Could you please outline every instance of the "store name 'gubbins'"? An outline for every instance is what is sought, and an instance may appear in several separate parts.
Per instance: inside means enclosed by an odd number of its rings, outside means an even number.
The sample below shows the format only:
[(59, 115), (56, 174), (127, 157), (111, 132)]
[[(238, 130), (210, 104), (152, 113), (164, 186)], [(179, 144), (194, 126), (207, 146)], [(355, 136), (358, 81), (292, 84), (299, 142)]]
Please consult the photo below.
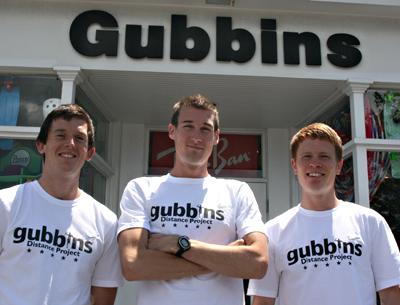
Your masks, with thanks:
[[(70, 27), (70, 41), (75, 50), (82, 55), (93, 57), (104, 55), (110, 57), (116, 57), (118, 53), (118, 45), (119, 33), (117, 20), (108, 12), (96, 10), (91, 10), (82, 13), (75, 18)], [(199, 61), (204, 59), (209, 53), (211, 42), (209, 34), (202, 28), (197, 26), (187, 26), (187, 15), (171, 15), (170, 59)], [(242, 28), (232, 28), (232, 17), (216, 17), (216, 61), (245, 63), (253, 58), (256, 48), (256, 42), (253, 35), (247, 30)], [(127, 24), (125, 35), (125, 51), (128, 56), (135, 59), (150, 58), (162, 59), (164, 55), (164, 26), (152, 25), (148, 27), (147, 45), (142, 46), (142, 25)], [(290, 65), (300, 65), (300, 46), (304, 45), (305, 52), (305, 64), (311, 66), (321, 66), (321, 45), (319, 37), (315, 33), (309, 32), (285, 32), (283, 34), (283, 43), (284, 63)], [(359, 64), (363, 56), (357, 47), (360, 43), (359, 39), (351, 34), (337, 33), (328, 37), (326, 44), (331, 53), (327, 54), (327, 58), (330, 63), (339, 67), (350, 68)], [(266, 64), (278, 64), (278, 54), (277, 23), (275, 19), (260, 19), (261, 39), (261, 63)], [(103, 29), (96, 30), (95, 38), (96, 42), (89, 41), (88, 28), (95, 24), (100, 25)], [(238, 48), (233, 49), (232, 44), (235, 40), (239, 44)], [(186, 46), (188, 39), (195, 43), (191, 47)]]

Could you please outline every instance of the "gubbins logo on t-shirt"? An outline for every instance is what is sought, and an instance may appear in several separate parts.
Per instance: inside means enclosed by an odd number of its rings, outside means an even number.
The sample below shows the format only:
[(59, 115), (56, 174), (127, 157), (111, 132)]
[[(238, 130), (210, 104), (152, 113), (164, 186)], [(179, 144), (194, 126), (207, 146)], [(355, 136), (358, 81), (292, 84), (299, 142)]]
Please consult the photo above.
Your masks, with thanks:
[(175, 227), (178, 223), (193, 224), (197, 225), (206, 224), (211, 225), (214, 219), (220, 221), (224, 220), (224, 210), (217, 210), (210, 208), (203, 207), (200, 205), (194, 206), (190, 203), (188, 203), (184, 206), (180, 205), (176, 202), (171, 206), (151, 206), (151, 221), (155, 221), (160, 220), (162, 223), (167, 222), (173, 222)]
[[(303, 265), (309, 263), (313, 263), (315, 268), (317, 268), (319, 263), (324, 263), (327, 268), (331, 262), (340, 265), (344, 260), (350, 266), (352, 263), (353, 256), (362, 256), (362, 244), (350, 242), (346, 242), (336, 238), (335, 241), (329, 241), (326, 237), (322, 243), (318, 243), (314, 240), (311, 240), (309, 245), (288, 251), (287, 255), (288, 265), (293, 265), (299, 262)], [(306, 265), (303, 269), (307, 269)]]
[(93, 242), (92, 241), (74, 237), (71, 233), (61, 233), (57, 228), (53, 231), (49, 231), (45, 225), (40, 229), (36, 229), (24, 227), (18, 227), (14, 229), (13, 237), (14, 237), (13, 243), (20, 244), (26, 241), (27, 251), (32, 253), (32, 248), (39, 248), (41, 249), (40, 253), (44, 254), (44, 250), (50, 251), (52, 257), (57, 254), (59, 254), (63, 260), (69, 256), (75, 257), (75, 262), (82, 252), (90, 254), (93, 250), (92, 246)]

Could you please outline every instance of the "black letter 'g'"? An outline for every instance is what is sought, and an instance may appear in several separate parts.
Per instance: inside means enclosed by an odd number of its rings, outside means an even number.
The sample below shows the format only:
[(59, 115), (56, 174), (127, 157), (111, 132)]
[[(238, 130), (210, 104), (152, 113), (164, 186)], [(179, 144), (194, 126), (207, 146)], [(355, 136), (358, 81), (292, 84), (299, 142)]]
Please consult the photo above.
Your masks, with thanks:
[(92, 57), (99, 56), (103, 54), (107, 56), (117, 56), (118, 42), (118, 31), (104, 30), (97, 30), (95, 38), (98, 43), (91, 43), (87, 37), (87, 32), (89, 27), (94, 24), (98, 24), (103, 27), (108, 27), (117, 28), (118, 24), (115, 18), (110, 14), (104, 11), (95, 10), (91, 10), (82, 13), (75, 18), (70, 27), (70, 40), (72, 45), (77, 52), (83, 55)]

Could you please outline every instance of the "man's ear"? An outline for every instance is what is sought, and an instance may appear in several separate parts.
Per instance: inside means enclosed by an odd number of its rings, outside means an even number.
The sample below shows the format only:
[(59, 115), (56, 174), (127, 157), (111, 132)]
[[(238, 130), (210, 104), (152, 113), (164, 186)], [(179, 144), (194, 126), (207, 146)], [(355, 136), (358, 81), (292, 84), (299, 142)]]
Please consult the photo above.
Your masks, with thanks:
[(168, 135), (171, 140), (175, 140), (175, 134), (176, 128), (173, 124), (169, 123), (168, 126)]
[(217, 145), (219, 142), (220, 133), (220, 129), (216, 129), (218, 130), (214, 131), (214, 145)]
[(96, 151), (95, 147), (91, 147), (90, 149), (89, 147), (87, 154), (86, 161), (88, 161), (95, 155)]
[(297, 165), (295, 159), (292, 158), (291, 160), (291, 164), (294, 174), (297, 175)]
[(340, 175), (343, 165), (344, 161), (342, 158), (337, 164), (336, 167), (336, 175)]
[(39, 153), (39, 154), (43, 155), (45, 152), (44, 153), (45, 147), (45, 145), (47, 145), (39, 141), (36, 141), (36, 148)]

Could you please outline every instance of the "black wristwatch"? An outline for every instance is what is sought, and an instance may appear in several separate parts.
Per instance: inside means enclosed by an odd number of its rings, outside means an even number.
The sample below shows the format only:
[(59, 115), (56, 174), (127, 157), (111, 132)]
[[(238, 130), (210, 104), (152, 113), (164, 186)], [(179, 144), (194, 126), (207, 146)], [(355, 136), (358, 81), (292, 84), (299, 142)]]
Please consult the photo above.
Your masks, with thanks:
[(184, 236), (179, 236), (178, 239), (178, 243), (177, 241), (178, 246), (178, 250), (175, 254), (176, 256), (181, 257), (183, 253), (187, 251), (191, 248), (191, 244), (189, 238), (190, 237)]

